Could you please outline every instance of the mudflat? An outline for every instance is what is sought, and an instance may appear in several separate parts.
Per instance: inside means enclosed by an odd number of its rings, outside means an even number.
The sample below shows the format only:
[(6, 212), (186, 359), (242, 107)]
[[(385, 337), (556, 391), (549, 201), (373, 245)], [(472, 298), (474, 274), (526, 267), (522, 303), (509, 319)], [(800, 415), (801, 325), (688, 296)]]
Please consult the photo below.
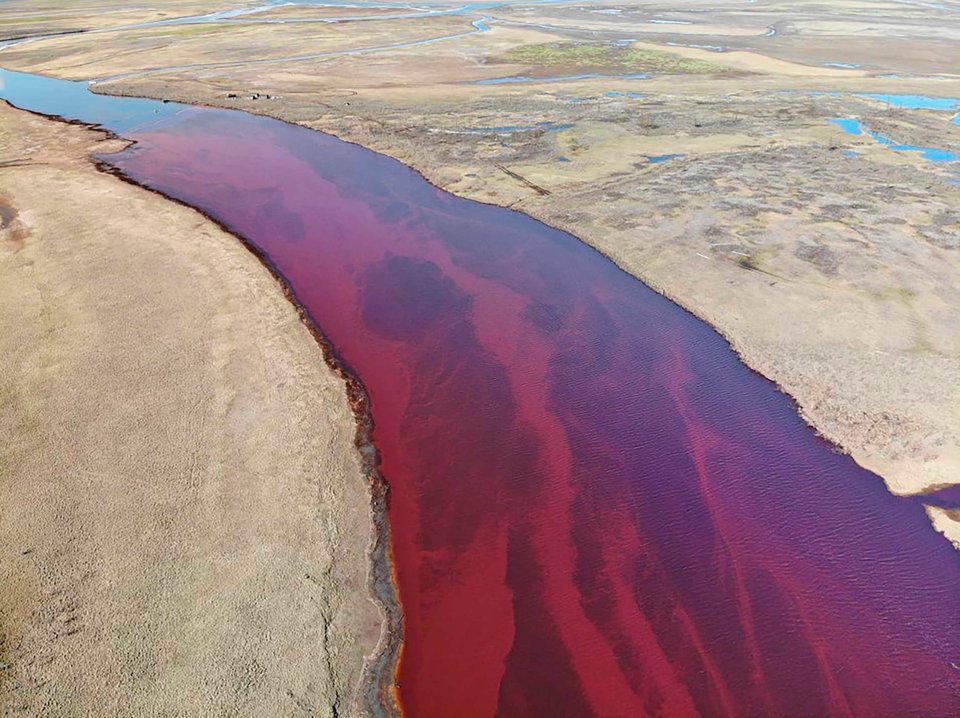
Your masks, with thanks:
[(0, 586), (0, 711), (5, 715), (165, 714), (326, 715), (351, 713), (361, 670), (380, 637), (380, 616), (367, 591), (367, 554), (371, 533), (368, 488), (354, 440), (355, 422), (343, 383), (327, 367), (316, 342), (273, 277), (240, 242), (197, 213), (95, 169), (89, 155), (119, 150), (124, 144), (95, 131), (33, 116), (2, 105), (0, 111), (0, 353), (5, 359), (0, 378)]

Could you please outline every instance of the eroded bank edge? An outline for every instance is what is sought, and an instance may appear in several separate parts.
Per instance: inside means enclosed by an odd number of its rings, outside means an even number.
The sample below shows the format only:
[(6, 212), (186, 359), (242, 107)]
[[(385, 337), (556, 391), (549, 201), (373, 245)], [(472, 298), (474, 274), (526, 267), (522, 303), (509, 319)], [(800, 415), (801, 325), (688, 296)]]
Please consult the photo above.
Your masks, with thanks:
[[(125, 142), (125, 146), (116, 152), (88, 158), (97, 170), (198, 213), (236, 239), (257, 258), (278, 284), (286, 299), (292, 304), (300, 319), (320, 348), (323, 359), (332, 372), (344, 382), (348, 401), (355, 418), (354, 444), (360, 456), (362, 472), (367, 481), (370, 496), (371, 538), (368, 550), (368, 589), (381, 614), (381, 634), (373, 654), (366, 657), (353, 707), (361, 713), (379, 718), (401, 715), (395, 688), (395, 678), (403, 637), (403, 612), (399, 601), (394, 573), (388, 516), (389, 500), (389, 485), (380, 471), (380, 455), (372, 441), (373, 422), (367, 389), (350, 369), (321, 331), (286, 279), (262, 250), (223, 222), (186, 202), (136, 181), (108, 161), (109, 156), (125, 152), (137, 143), (97, 125), (22, 108), (7, 100), (0, 100), (14, 109), (59, 123), (83, 127), (107, 139)], [(339, 712), (334, 705), (334, 715)]]

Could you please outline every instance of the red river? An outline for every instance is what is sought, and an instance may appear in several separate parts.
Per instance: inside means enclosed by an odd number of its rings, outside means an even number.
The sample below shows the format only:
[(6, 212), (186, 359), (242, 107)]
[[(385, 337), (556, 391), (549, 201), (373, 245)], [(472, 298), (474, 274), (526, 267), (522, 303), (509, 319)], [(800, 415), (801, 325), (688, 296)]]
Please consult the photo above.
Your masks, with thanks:
[[(814, 436), (785, 394), (745, 367), (717, 333), (574, 238), (514, 212), (460, 199), (437, 189), (398, 162), (322, 134), (265, 118), (219, 110), (166, 110), (150, 124), (115, 123), (137, 145), (106, 160), (133, 180), (202, 210), (257, 247), (283, 278), (348, 371), (362, 382), (369, 397), (381, 472), (389, 487), (389, 520), (395, 576), (404, 618), (403, 644), (396, 676), (396, 698), (409, 716), (960, 716), (960, 554), (929, 525), (921, 502), (891, 496), (880, 480)], [(34, 108), (112, 126), (95, 108), (71, 115), (69, 101)]]

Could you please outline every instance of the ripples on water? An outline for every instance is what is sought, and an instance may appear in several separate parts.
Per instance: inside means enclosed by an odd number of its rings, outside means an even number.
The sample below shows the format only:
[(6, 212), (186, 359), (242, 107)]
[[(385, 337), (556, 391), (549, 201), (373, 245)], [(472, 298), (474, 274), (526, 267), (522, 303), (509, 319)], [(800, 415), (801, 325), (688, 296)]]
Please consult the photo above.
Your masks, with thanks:
[[(960, 704), (960, 580), (959, 556), (930, 526), (919, 503), (892, 497), (879, 480), (813, 436), (785, 395), (744, 367), (719, 335), (573, 238), (516, 213), (452, 197), (397, 162), (321, 134), (268, 119), (219, 110), (180, 111), (150, 104), (134, 148), (107, 160), (138, 181), (199, 208), (243, 235), (284, 275), (317, 325), (369, 391), (383, 473), (389, 483), (393, 552), (407, 626), (397, 691), (410, 716), (862, 715), (958, 715)], [(11, 90), (0, 93), (19, 104), (94, 121), (98, 110), (68, 91), (39, 98)]]

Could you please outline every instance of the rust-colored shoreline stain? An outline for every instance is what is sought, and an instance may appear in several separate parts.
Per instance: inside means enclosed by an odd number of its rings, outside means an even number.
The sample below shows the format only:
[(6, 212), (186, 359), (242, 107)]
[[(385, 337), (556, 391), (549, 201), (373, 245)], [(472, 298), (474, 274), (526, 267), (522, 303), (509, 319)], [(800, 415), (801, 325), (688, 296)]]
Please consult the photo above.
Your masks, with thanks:
[(960, 554), (930, 527), (921, 503), (891, 496), (880, 481), (814, 435), (785, 395), (744, 366), (717, 333), (570, 236), (517, 213), (452, 197), (394, 161), (310, 130), (235, 112), (195, 109), (123, 134), (139, 144), (105, 160), (136, 181), (199, 209), (240, 235), (268, 259), (341, 359), (367, 390), (381, 472), (389, 486), (388, 516), (405, 634), (396, 679), (401, 708), (410, 716), (958, 715), (960, 704)]

